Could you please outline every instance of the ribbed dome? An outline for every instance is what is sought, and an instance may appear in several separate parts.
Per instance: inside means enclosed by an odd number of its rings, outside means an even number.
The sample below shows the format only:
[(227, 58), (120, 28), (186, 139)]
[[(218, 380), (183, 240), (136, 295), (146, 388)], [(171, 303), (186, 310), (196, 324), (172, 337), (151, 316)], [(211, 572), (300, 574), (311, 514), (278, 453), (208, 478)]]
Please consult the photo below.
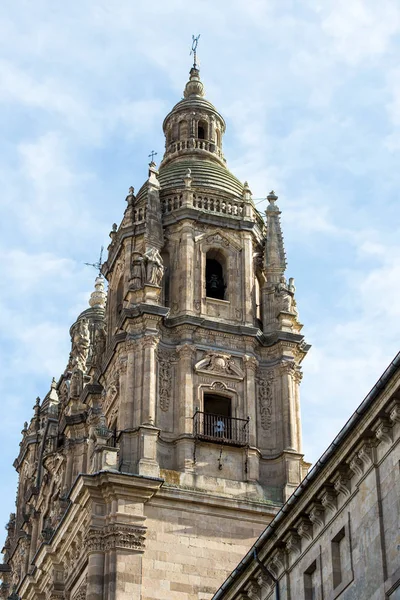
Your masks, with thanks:
[[(243, 192), (243, 184), (226, 168), (211, 160), (199, 159), (193, 159), (175, 160), (170, 162), (165, 165), (160, 167), (159, 176), (159, 180), (161, 187), (161, 193), (184, 188), (184, 178), (188, 170), (191, 169), (192, 184), (192, 188), (195, 192), (197, 188), (213, 190), (229, 194), (230, 196), (241, 197)], [(137, 195), (137, 202), (145, 198), (147, 191), (147, 181), (141, 188)]]

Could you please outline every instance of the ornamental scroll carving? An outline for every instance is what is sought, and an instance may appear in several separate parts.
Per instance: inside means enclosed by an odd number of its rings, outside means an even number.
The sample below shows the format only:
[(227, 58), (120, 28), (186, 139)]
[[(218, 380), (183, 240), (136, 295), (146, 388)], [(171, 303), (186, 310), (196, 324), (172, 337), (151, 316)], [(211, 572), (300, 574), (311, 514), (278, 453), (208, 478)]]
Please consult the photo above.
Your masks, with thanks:
[(270, 429), (272, 422), (272, 413), (273, 391), (273, 381), (274, 381), (272, 373), (261, 373), (257, 379), (257, 397), (261, 419), (261, 425), (263, 429), (267, 431)]
[(170, 352), (162, 350), (158, 352), (159, 376), (159, 397), (160, 407), (162, 411), (167, 412), (169, 409), (172, 395), (173, 383), (173, 363), (177, 360), (177, 356), (175, 352)]
[(199, 361), (195, 366), (195, 371), (198, 373), (222, 375), (233, 379), (242, 380), (244, 379), (244, 373), (236, 363), (230, 354), (222, 353), (224, 352), (218, 353), (211, 352), (206, 354), (204, 358)]

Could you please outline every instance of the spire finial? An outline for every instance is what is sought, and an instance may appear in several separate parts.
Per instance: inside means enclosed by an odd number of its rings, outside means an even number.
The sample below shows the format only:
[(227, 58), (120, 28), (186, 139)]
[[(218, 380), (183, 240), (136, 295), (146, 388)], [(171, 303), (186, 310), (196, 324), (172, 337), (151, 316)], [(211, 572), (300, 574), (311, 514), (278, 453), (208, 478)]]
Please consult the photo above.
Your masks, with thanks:
[(106, 303), (106, 294), (104, 290), (104, 282), (103, 278), (100, 273), (95, 282), (95, 290), (91, 294), (89, 301), (89, 305), (93, 308), (104, 308)]
[(200, 33), (196, 36), (192, 35), (192, 43), (190, 55), (194, 54), (193, 55), (194, 59), (193, 66), (194, 69), (197, 69), (197, 61), (196, 63), (197, 55), (197, 50), (198, 42), (200, 37)]

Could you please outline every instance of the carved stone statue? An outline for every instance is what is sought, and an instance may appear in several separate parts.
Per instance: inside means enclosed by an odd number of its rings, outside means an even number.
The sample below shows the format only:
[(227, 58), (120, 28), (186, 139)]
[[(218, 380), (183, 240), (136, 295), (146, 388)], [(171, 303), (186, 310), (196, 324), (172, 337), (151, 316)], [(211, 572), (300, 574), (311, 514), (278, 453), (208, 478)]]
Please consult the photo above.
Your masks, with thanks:
[(289, 289), (287, 285), (286, 278), (282, 275), (279, 282), (276, 286), (275, 291), (275, 295), (278, 299), (281, 311), (287, 312), (291, 312), (292, 307), (293, 293)]
[(81, 319), (77, 324), (74, 329), (72, 336), (72, 360), (74, 367), (79, 369), (84, 373), (86, 370), (86, 362), (88, 357), (90, 342), (88, 323), (86, 319)]
[(101, 362), (104, 352), (106, 344), (106, 340), (105, 325), (101, 324), (95, 331), (94, 348), (93, 359), (93, 363), (95, 366), (99, 366)]
[(157, 248), (150, 248), (145, 252), (146, 266), (146, 282), (150, 284), (160, 286), (164, 271), (163, 262), (160, 254)]
[(130, 283), (131, 288), (136, 290), (138, 289), (142, 289), (146, 278), (146, 268), (143, 255), (137, 252), (133, 252), (132, 269), (132, 275)]

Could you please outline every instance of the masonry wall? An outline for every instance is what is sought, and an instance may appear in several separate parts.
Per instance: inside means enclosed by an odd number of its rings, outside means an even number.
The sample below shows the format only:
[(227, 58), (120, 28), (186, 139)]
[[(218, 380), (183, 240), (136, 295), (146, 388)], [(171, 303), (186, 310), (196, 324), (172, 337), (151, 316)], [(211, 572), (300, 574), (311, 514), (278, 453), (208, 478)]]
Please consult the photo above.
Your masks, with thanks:
[(250, 504), (228, 499), (214, 499), (210, 504), (205, 494), (202, 500), (200, 495), (189, 497), (176, 489), (169, 494), (162, 492), (145, 505), (147, 534), (146, 539), (146, 548), (143, 556), (142, 575), (141, 600), (208, 600), (245, 554), (271, 518), (271, 509), (265, 508), (254, 502), (253, 511)]

